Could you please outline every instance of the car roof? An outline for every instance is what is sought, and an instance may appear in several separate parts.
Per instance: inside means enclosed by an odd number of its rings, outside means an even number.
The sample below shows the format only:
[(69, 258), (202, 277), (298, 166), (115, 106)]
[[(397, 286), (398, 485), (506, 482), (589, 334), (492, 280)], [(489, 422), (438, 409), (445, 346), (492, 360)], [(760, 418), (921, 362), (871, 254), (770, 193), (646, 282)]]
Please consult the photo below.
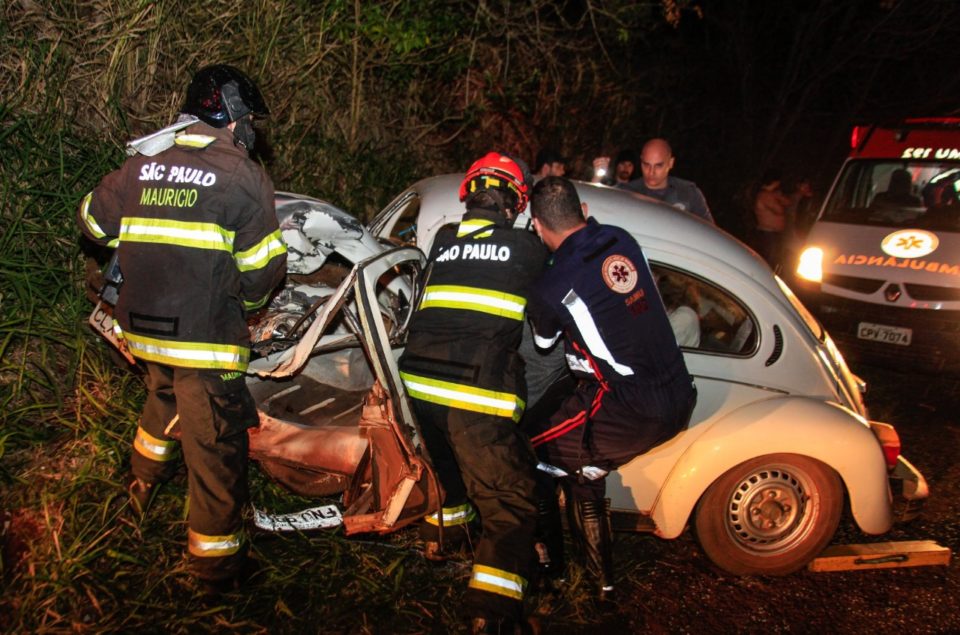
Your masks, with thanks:
[[(617, 188), (573, 180), (582, 201), (587, 203), (589, 215), (601, 223), (619, 226), (632, 234), (645, 249), (689, 255), (694, 251), (702, 259), (719, 260), (737, 269), (778, 293), (771, 271), (763, 260), (750, 248), (723, 230), (693, 214), (685, 212), (666, 204)], [(421, 196), (420, 228), (434, 228), (441, 217), (462, 214), (464, 205), (458, 201), (459, 185), (463, 175), (451, 174), (423, 179), (411, 187)]]

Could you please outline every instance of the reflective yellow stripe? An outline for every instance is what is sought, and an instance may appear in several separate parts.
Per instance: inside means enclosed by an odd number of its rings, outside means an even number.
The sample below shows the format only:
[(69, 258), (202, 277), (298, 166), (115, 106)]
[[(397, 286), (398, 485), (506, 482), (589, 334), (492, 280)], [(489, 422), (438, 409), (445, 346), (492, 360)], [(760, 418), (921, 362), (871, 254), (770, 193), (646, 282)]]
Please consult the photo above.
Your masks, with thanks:
[(175, 458), (175, 453), (177, 442), (174, 440), (163, 440), (155, 437), (146, 432), (143, 428), (138, 426), (137, 434), (134, 441), (134, 447), (137, 452), (147, 458), (154, 461), (163, 462), (169, 461)]
[[(105, 238), (106, 234), (89, 212), (93, 192), (91, 190), (82, 200), (80, 210), (80, 217), (82, 221), (92, 235), (97, 238)], [(107, 246), (112, 247), (116, 247), (119, 243), (119, 238), (114, 238), (108, 241)]]
[(524, 592), (527, 582), (523, 577), (506, 571), (483, 565), (474, 564), (469, 587), (478, 589), (505, 596), (519, 601), (523, 600)]
[(248, 365), (250, 352), (248, 348), (236, 345), (187, 342), (178, 342), (147, 337), (126, 331), (125, 336), (132, 354), (141, 359), (180, 367), (221, 369), (245, 371)]
[(100, 227), (94, 218), (89, 215), (89, 210), (92, 199), (93, 192), (91, 191), (83, 198), (80, 207), (80, 217), (92, 235), (98, 238), (102, 238), (106, 236), (105, 232)]
[(420, 309), (433, 308), (443, 308), (475, 311), (515, 320), (523, 321), (526, 299), (521, 296), (479, 288), (455, 285), (429, 285), (425, 290)]
[(525, 406), (524, 401), (514, 394), (483, 389), (473, 386), (443, 381), (402, 372), (400, 374), (410, 397), (454, 408), (510, 418), (518, 422)]
[[(457, 237), (463, 237), (480, 228), (494, 225), (494, 221), (483, 219), (472, 219), (468, 220), (464, 220), (459, 224), (457, 232)], [(492, 231), (485, 231), (477, 234), (472, 238), (485, 238), (492, 235)]]
[(175, 140), (175, 144), (181, 146), (202, 148), (211, 144), (216, 138), (208, 135), (192, 134), (185, 133), (176, 135)]
[(255, 301), (243, 301), (243, 306), (246, 311), (253, 311), (258, 309), (264, 306), (270, 297), (270, 293), (269, 293), (259, 300)]
[[(442, 508), (444, 526), (454, 526), (467, 524), (476, 518), (476, 511), (470, 503), (450, 508), (446, 507)], [(425, 521), (430, 524), (437, 526), (439, 525), (439, 517), (437, 513), (425, 517)]]
[(121, 223), (120, 241), (167, 244), (193, 248), (219, 250), (232, 252), (235, 232), (211, 223), (176, 221), (154, 218), (125, 217)]
[(233, 534), (217, 536), (211, 536), (198, 533), (192, 530), (188, 530), (188, 549), (191, 554), (198, 557), (219, 557), (233, 555), (239, 551), (241, 544), (241, 539), (239, 534)]
[(281, 233), (279, 229), (266, 236), (258, 243), (246, 250), (236, 253), (234, 257), (238, 269), (242, 272), (264, 268), (273, 258), (286, 253), (286, 248), (281, 239)]

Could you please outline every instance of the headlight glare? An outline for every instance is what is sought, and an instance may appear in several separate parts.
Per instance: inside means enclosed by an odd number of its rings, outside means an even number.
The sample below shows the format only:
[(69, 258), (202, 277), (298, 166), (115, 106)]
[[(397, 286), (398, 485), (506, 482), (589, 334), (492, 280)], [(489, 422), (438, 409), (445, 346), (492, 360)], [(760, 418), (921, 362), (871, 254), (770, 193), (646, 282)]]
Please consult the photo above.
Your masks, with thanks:
[(804, 250), (800, 256), (797, 270), (797, 274), (802, 278), (806, 280), (818, 283), (822, 281), (823, 273), (822, 267), (823, 251), (820, 247), (809, 247)]

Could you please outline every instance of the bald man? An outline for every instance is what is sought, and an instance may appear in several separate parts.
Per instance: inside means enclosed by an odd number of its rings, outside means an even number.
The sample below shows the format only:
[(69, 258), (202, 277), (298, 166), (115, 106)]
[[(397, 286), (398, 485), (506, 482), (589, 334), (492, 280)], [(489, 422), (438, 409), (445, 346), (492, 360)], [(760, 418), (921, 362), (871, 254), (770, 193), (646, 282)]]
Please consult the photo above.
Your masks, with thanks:
[(664, 202), (677, 208), (692, 213), (714, 224), (714, 220), (702, 193), (695, 183), (669, 175), (675, 160), (670, 146), (667, 141), (661, 138), (654, 138), (646, 143), (641, 151), (640, 164), (642, 177), (620, 186), (623, 188)]

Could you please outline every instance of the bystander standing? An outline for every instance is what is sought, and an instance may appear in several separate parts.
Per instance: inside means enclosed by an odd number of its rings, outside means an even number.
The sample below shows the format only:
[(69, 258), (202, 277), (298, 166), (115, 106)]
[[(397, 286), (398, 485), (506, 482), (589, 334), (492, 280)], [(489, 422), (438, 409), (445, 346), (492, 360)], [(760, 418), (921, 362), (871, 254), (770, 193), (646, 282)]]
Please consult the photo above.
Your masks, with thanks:
[(641, 178), (633, 180), (623, 186), (624, 189), (659, 200), (679, 209), (697, 215), (713, 224), (714, 220), (703, 194), (693, 182), (669, 175), (676, 161), (668, 141), (661, 138), (654, 138), (647, 142), (642, 149), (640, 160)]
[(566, 158), (554, 149), (544, 148), (537, 153), (534, 168), (533, 175), (535, 182), (547, 176), (564, 176), (566, 172)]

